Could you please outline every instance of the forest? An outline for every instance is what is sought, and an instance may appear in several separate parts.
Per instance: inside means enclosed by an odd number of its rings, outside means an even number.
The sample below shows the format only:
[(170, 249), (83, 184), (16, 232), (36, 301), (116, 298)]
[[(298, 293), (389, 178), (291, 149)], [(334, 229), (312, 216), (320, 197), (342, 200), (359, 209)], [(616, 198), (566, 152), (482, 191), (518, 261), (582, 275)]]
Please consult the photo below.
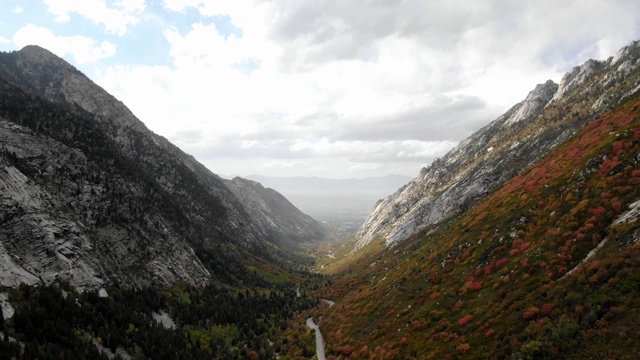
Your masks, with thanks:
[[(121, 354), (137, 359), (272, 359), (278, 356), (282, 359), (309, 358), (315, 351), (314, 337), (306, 329), (291, 322), (295, 315), (319, 305), (318, 299), (303, 292), (299, 297), (291, 284), (280, 284), (268, 289), (254, 290), (211, 285), (202, 287), (180, 285), (164, 290), (149, 288), (135, 290), (113, 287), (108, 289), (108, 296), (103, 296), (97, 291), (76, 292), (67, 283), (35, 287), (24, 285), (9, 291), (9, 299), (15, 306), (15, 314), (11, 319), (0, 322), (4, 338), (0, 342), (0, 359), (96, 359), (123, 358)], [(169, 324), (162, 324), (153, 317), (163, 313), (171, 319)]]

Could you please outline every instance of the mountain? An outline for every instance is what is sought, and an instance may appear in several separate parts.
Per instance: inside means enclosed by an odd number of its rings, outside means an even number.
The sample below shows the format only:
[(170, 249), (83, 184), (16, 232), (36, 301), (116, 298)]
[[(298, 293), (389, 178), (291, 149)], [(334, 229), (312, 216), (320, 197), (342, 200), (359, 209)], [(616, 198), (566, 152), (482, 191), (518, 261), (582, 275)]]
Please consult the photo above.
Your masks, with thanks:
[[(525, 101), (466, 141), (393, 196), (420, 190), (446, 212), (414, 227), (417, 231), (388, 248), (383, 240), (371, 242), (356, 252), (336, 259), (349, 262), (320, 296), (335, 301), (336, 305), (322, 310), (322, 332), (328, 347), (327, 354), (339, 358), (432, 359), (634, 359), (640, 357), (640, 334), (637, 330), (640, 314), (640, 94), (638, 42), (633, 43), (603, 63), (591, 61), (567, 74), (557, 89), (550, 83), (538, 87)], [(426, 206), (418, 196), (405, 210), (398, 206), (396, 214), (409, 213), (412, 205)], [(531, 102), (534, 118), (515, 116)], [(460, 206), (450, 211), (442, 206)], [(528, 100), (539, 97), (538, 105)], [(501, 151), (512, 156), (500, 156)]]
[(248, 178), (259, 182), (282, 193), (290, 201), (307, 214), (320, 221), (335, 233), (337, 238), (342, 238), (353, 235), (362, 224), (377, 201), (411, 180), (410, 176), (392, 175), (378, 177), (343, 179), (332, 179), (316, 177), (276, 177), (260, 175), (249, 175)]
[(236, 195), (253, 219), (259, 223), (261, 227), (265, 229), (268, 234), (278, 242), (289, 243), (314, 242), (328, 240), (329, 236), (328, 230), (314, 219), (302, 212), (278, 192), (270, 188), (266, 188), (258, 182), (236, 177), (231, 180), (226, 180), (224, 184)]
[(315, 217), (323, 214), (343, 211), (351, 213), (369, 212), (377, 201), (396, 189), (410, 181), (410, 177), (398, 175), (392, 175), (377, 177), (342, 179), (334, 179), (315, 177), (279, 177), (259, 175), (248, 175), (247, 178), (279, 191), (303, 211)]
[(4, 260), (0, 266), (2, 285), (14, 285), (20, 281), (31, 283), (49, 283), (57, 279), (68, 281), (78, 288), (90, 288), (112, 283), (140, 286), (154, 284), (167, 285), (179, 282), (200, 284), (210, 279), (231, 283), (256, 277), (247, 270), (246, 261), (271, 261), (270, 255), (276, 248), (272, 244), (289, 234), (279, 234), (277, 226), (266, 226), (251, 215), (222, 179), (165, 139), (148, 130), (124, 105), (62, 59), (37, 46), (28, 46), (17, 52), (0, 54), (0, 152), (2, 197), (0, 201), (0, 255)]
[(549, 80), (539, 85), (521, 102), (510, 109), (504, 114), (466, 139), (444, 156), (423, 169), (416, 178), (377, 204), (356, 235), (357, 241), (354, 251), (362, 248), (377, 238), (382, 238), (388, 246), (404, 239), (420, 230), (463, 212), (490, 193), (540, 159), (552, 149), (599, 116), (639, 89), (640, 67), (640, 43), (636, 41), (605, 61), (590, 60), (565, 75), (559, 85)]

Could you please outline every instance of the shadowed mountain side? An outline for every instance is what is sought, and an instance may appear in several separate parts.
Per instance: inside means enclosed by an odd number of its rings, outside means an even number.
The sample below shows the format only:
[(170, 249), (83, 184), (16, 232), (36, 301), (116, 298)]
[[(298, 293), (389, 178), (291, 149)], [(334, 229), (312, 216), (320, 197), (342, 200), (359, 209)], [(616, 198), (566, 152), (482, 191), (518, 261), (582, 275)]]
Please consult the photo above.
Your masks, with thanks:
[(312, 242), (329, 240), (328, 230), (311, 217), (302, 212), (278, 192), (270, 188), (266, 188), (258, 182), (236, 177), (231, 180), (225, 180), (225, 184), (239, 199), (252, 218), (260, 224), (275, 241), (293, 244), (304, 242)]
[(378, 201), (410, 181), (410, 177), (398, 175), (391, 175), (380, 177), (345, 179), (331, 179), (315, 177), (277, 177), (258, 175), (251, 175), (246, 178), (257, 181), (266, 186), (274, 189), (281, 193), (298, 208), (324, 224), (335, 233), (338, 238), (353, 235), (362, 224), (376, 203)]
[[(66, 62), (45, 49), (35, 46), (28, 46), (18, 52), (0, 53), (0, 113), (3, 135), (0, 139), (0, 159), (5, 176), (1, 177), (0, 219), (2, 226), (0, 257), (7, 260), (0, 269), (3, 284), (14, 285), (21, 279), (30, 283), (68, 280), (76, 287), (94, 287), (110, 283), (137, 286), (156, 284), (165, 286), (178, 282), (201, 284), (210, 280), (228, 283), (260, 283), (261, 279), (248, 270), (247, 262), (272, 263), (289, 252), (277, 247), (286, 246), (291, 229), (279, 234), (279, 226), (269, 226), (251, 215), (222, 179), (162, 137), (153, 133), (124, 105)], [(299, 223), (301, 233), (317, 231), (303, 228), (304, 223)]]

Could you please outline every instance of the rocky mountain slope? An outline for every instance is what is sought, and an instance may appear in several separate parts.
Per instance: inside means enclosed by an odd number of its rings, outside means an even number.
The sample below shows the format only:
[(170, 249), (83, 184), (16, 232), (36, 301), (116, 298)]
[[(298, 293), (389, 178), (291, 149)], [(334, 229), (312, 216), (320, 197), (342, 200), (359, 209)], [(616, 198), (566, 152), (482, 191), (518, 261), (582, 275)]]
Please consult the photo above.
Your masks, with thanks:
[(195, 255), (191, 245), (178, 233), (183, 229), (172, 224), (176, 215), (160, 210), (157, 206), (172, 206), (166, 199), (157, 199), (159, 204), (148, 204), (146, 196), (160, 196), (160, 192), (144, 188), (152, 184), (128, 176), (116, 167), (97, 162), (78, 149), (71, 148), (48, 137), (39, 135), (30, 129), (0, 119), (0, 136), (2, 140), (2, 154), (0, 158), (0, 187), (2, 194), (0, 201), (0, 219), (2, 226), (0, 233), (0, 254), (4, 260), (0, 266), (2, 286), (15, 286), (22, 282), (29, 284), (65, 279), (79, 288), (90, 288), (101, 285), (108, 279), (126, 284), (156, 282), (167, 284), (175, 282), (204, 283), (210, 274)]
[(0, 257), (6, 260), (0, 265), (2, 285), (14, 285), (18, 282), (50, 282), (56, 279), (68, 280), (77, 287), (93, 287), (112, 282), (134, 285), (185, 283), (199, 284), (210, 279), (233, 283), (249, 276), (245, 264), (247, 258), (270, 259), (271, 243), (281, 240), (285, 235), (253, 218), (223, 180), (166, 140), (150, 131), (121, 103), (63, 60), (43, 48), (29, 46), (17, 52), (0, 54), (0, 186), (2, 190), (0, 202)]
[(410, 177), (399, 175), (390, 175), (379, 177), (336, 179), (313, 177), (278, 177), (259, 175), (248, 175), (248, 179), (256, 181), (281, 193), (298, 208), (315, 219), (319, 221), (333, 233), (336, 238), (344, 238), (352, 236), (356, 233), (377, 201), (391, 193), (411, 180)]
[[(321, 328), (329, 355), (341, 359), (633, 359), (640, 357), (640, 334), (637, 330), (640, 313), (640, 91), (635, 90), (611, 109), (579, 130), (537, 161), (527, 166), (523, 164), (519, 173), (457, 215), (430, 225), (389, 249), (378, 240), (345, 259), (355, 259), (320, 296), (336, 301), (336, 306), (323, 310)], [(576, 102), (558, 101), (547, 106), (539, 121), (557, 121), (549, 110), (560, 104), (571, 108), (565, 121), (574, 121), (573, 112), (595, 103), (578, 98)], [(609, 72), (566, 93), (564, 99), (608, 79), (618, 72)]]
[(636, 41), (621, 50), (614, 56), (605, 61), (590, 60), (565, 75), (559, 85), (549, 81), (539, 85), (520, 103), (515, 105), (504, 114), (462, 142), (443, 157), (422, 170), (418, 176), (395, 193), (376, 204), (371, 213), (356, 235), (358, 239), (354, 250), (360, 249), (379, 236), (389, 245), (401, 240), (430, 225), (436, 224), (473, 206), (477, 200), (494, 190), (538, 160), (563, 141), (597, 117), (640, 88), (640, 42)]
[(311, 217), (303, 213), (278, 192), (270, 188), (266, 188), (256, 181), (236, 177), (231, 180), (224, 181), (226, 185), (237, 197), (251, 216), (276, 241), (284, 243), (295, 243), (327, 240), (329, 236), (327, 229)]
[[(221, 179), (162, 137), (153, 133), (124, 105), (62, 59), (45, 49), (35, 46), (28, 46), (19, 51), (2, 55), (0, 76), (31, 94), (39, 96), (60, 106), (92, 115), (92, 120), (108, 138), (114, 141), (122, 155), (137, 163), (137, 165), (157, 178), (158, 185), (171, 195), (173, 201), (190, 210), (185, 214), (193, 219), (206, 220), (216, 231), (216, 236), (241, 242), (246, 246), (258, 246), (265, 233), (251, 221), (237, 200), (224, 185)], [(178, 185), (187, 183), (192, 181), (209, 194), (204, 197), (198, 196), (197, 192)], [(220, 208), (227, 215), (210, 217), (212, 206)]]

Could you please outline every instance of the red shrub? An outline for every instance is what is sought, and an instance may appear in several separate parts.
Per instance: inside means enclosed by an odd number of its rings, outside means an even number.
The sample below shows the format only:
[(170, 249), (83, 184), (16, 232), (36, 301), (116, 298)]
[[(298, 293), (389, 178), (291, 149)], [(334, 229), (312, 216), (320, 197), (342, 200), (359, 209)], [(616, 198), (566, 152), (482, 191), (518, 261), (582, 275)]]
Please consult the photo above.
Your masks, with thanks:
[(467, 287), (469, 290), (476, 291), (481, 290), (483, 286), (483, 282), (479, 282), (472, 278), (471, 280), (467, 282)]
[(544, 304), (542, 308), (542, 313), (545, 315), (550, 315), (554, 308), (554, 305), (552, 304)]
[(497, 268), (509, 262), (509, 258), (503, 258), (496, 261), (495, 266)]
[(471, 316), (470, 314), (463, 317), (458, 320), (458, 323), (460, 327), (464, 327), (470, 323), (473, 319), (474, 318), (472, 314)]
[(526, 190), (530, 192), (533, 191), (535, 183), (535, 181), (530, 181), (525, 184), (525, 186)]
[(470, 349), (470, 345), (468, 343), (464, 343), (457, 346), (457, 351), (462, 354), (463, 354), (469, 351)]
[(523, 312), (522, 317), (527, 320), (531, 319), (535, 317), (540, 313), (540, 309), (534, 306), (532, 306)]

